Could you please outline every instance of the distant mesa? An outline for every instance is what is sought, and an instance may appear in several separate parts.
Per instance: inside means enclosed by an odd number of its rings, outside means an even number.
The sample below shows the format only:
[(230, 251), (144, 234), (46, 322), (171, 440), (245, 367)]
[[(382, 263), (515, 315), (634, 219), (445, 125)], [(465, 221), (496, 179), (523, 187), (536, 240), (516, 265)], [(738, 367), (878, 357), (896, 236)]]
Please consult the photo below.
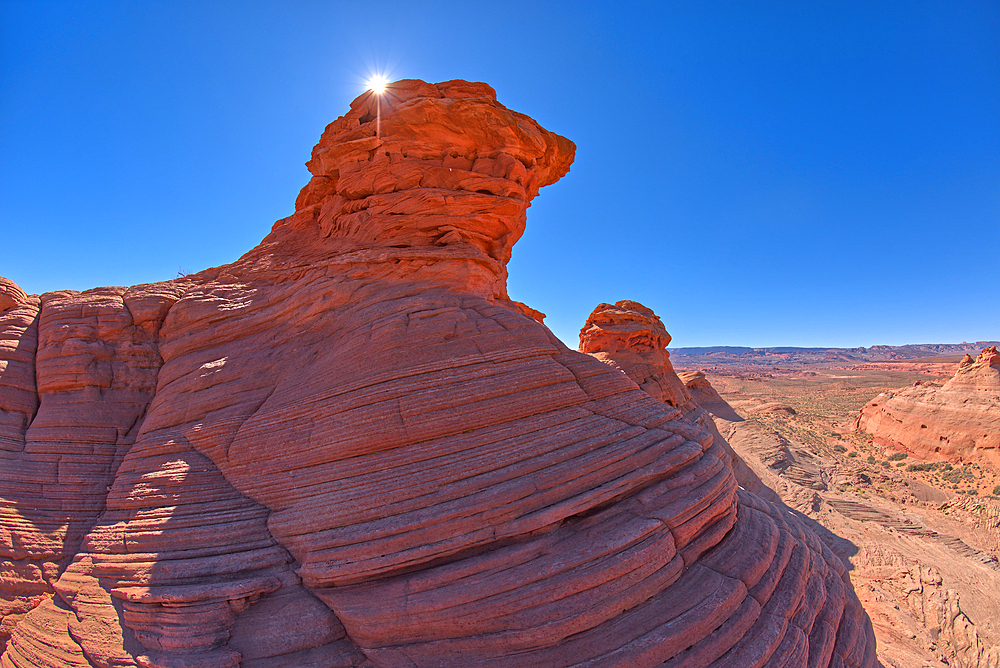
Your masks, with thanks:
[(982, 341), (973, 343), (951, 344), (916, 344), (900, 346), (887, 346), (883, 345), (855, 348), (807, 348), (785, 347), (756, 348), (727, 346), (678, 348), (673, 351), (674, 358), (678, 365), (708, 367), (712, 366), (801, 365), (838, 363), (853, 364), (879, 362), (902, 362), (912, 360), (933, 361), (937, 359), (946, 360), (970, 353), (974, 354), (987, 346), (1000, 346), (1000, 341)]
[(574, 144), (502, 105), (486, 83), (407, 81), (390, 84), (380, 102), (368, 92), (325, 129), (307, 164), (313, 176), (298, 197), (294, 214), (277, 222), (262, 243), (234, 263), (161, 283), (26, 296), (4, 281), (0, 331), (0, 662), (4, 668), (189, 668), (537, 666), (876, 666), (874, 635), (841, 561), (792, 514), (739, 488), (726, 451), (701, 424), (681, 382), (666, 376), (668, 335), (654, 315), (628, 303), (595, 315), (588, 341), (629, 344), (608, 354), (611, 362), (644, 364), (643, 389), (613, 365), (568, 349), (539, 322), (542, 315), (507, 298), (507, 264), (537, 190), (567, 174)]
[(919, 382), (912, 386), (878, 396), (862, 408), (854, 428), (870, 433), (876, 443), (889, 449), (902, 451), (927, 460), (960, 463), (971, 462), (985, 464), (1000, 472), (1000, 357), (995, 346), (984, 348), (974, 360), (969, 354), (960, 362), (953, 378), (943, 385), (927, 382)]

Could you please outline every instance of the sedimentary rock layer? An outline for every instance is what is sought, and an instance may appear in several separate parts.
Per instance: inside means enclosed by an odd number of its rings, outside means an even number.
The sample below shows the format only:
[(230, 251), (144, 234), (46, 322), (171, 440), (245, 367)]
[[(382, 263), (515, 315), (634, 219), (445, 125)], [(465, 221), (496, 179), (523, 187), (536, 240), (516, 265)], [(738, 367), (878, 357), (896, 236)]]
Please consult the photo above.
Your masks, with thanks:
[[(726, 453), (727, 463), (731, 467), (740, 486), (759, 495), (773, 496), (756, 475), (736, 453), (720, 433), (706, 408), (695, 401), (694, 397), (704, 398), (703, 386), (698, 386), (694, 395), (672, 366), (667, 348), (671, 339), (660, 319), (652, 310), (635, 301), (623, 300), (613, 304), (599, 304), (590, 315), (580, 333), (580, 350), (623, 372), (650, 396), (668, 405), (680, 409), (685, 418), (709, 432), (717, 446)], [(699, 371), (702, 382), (731, 411)]]
[(873, 666), (874, 637), (839, 561), (791, 515), (739, 489), (724, 451), (682, 410), (653, 399), (620, 371), (566, 347), (506, 293), (506, 265), (533, 196), (569, 170), (574, 145), (501, 105), (485, 83), (394, 83), (381, 101), (367, 93), (325, 131), (308, 165), (314, 177), (299, 195), (294, 216), (278, 221), (264, 242), (233, 264), (152, 286), (16, 296), (0, 310), (0, 406), (3, 418), (0, 502), (4, 668), (261, 666)]
[(880, 394), (863, 408), (854, 426), (873, 435), (875, 442), (888, 448), (903, 451), (924, 459), (957, 463), (975, 462), (989, 465), (1000, 471), (1000, 354), (995, 347), (987, 347), (974, 359), (967, 354), (960, 364), (954, 377), (943, 385), (922, 381), (910, 387), (886, 394)]
[(580, 333), (579, 350), (623, 371), (642, 389), (655, 398), (689, 413), (697, 408), (687, 390), (673, 369), (667, 347), (672, 339), (659, 317), (650, 309), (635, 301), (624, 300), (613, 304), (599, 304), (589, 316)]

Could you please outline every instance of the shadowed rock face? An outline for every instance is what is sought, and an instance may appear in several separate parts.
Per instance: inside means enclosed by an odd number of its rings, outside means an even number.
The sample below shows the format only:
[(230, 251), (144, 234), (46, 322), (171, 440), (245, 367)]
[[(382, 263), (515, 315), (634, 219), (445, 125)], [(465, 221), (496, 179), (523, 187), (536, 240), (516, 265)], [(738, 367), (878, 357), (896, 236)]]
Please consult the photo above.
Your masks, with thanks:
[(278, 222), (261, 244), (235, 263), (166, 283), (16, 297), (0, 306), (0, 555), (4, 576), (0, 596), (5, 668), (84, 666), (597, 666), (875, 666), (873, 633), (838, 560), (791, 516), (738, 488), (722, 448), (681, 410), (652, 399), (618, 370), (567, 348), (506, 295), (506, 262), (536, 190), (567, 173), (574, 145), (501, 105), (486, 84), (403, 82), (394, 83), (380, 105), (368, 94), (326, 129), (308, 165), (314, 176), (298, 198), (295, 215)]
[(987, 347), (974, 361), (969, 354), (962, 360), (953, 378), (943, 385), (918, 381), (914, 386), (878, 396), (862, 408), (855, 427), (873, 435), (875, 442), (886, 447), (905, 451), (924, 459), (957, 463), (974, 462), (986, 464), (1000, 471), (1000, 355), (995, 347)]
[(704, 371), (697, 371), (680, 372), (678, 376), (694, 402), (715, 416), (729, 421), (738, 422), (744, 420), (718, 393), (708, 380)]

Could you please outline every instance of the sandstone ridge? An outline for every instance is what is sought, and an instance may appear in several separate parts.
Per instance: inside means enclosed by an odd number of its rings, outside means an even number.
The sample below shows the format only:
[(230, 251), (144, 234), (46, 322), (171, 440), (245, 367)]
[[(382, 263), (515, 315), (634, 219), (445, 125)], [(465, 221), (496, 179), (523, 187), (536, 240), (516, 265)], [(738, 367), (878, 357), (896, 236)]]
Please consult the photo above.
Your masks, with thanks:
[(1000, 355), (994, 346), (986, 347), (974, 360), (968, 353), (959, 364), (954, 377), (942, 385), (928, 382), (918, 382), (914, 386), (878, 396), (862, 408), (854, 427), (869, 433), (879, 445), (911, 454), (926, 460), (959, 463), (973, 462), (988, 465), (1000, 472)]
[(566, 174), (574, 145), (501, 105), (485, 83), (402, 81), (379, 100), (367, 93), (325, 131), (308, 165), (313, 175), (290, 215), (238, 262), (163, 283), (28, 296), (4, 283), (0, 317), (0, 547), (2, 668), (446, 666), (876, 666), (873, 632), (839, 560), (793, 516), (738, 487), (726, 452), (686, 410), (653, 399), (619, 370), (567, 347), (506, 294), (506, 264), (537, 190)]

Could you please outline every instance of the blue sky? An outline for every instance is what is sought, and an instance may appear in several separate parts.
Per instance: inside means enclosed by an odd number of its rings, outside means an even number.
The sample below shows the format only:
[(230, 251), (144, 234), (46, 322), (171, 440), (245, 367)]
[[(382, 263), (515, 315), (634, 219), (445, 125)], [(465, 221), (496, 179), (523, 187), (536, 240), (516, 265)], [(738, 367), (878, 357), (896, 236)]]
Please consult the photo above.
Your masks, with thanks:
[(213, 1), (69, 2), (2, 0), (0, 9), (0, 273), (32, 292), (152, 282), (232, 261), (263, 239), (274, 221), (290, 214), (308, 174), (303, 165), (325, 125), (346, 111), (371, 70), (385, 69), (391, 78), (486, 80), (502, 102), (577, 143), (573, 171), (536, 198), (510, 267), (509, 294), (548, 314), (547, 325), (573, 348), (586, 315), (599, 303), (635, 298), (658, 312), (677, 345), (840, 346), (1000, 339), (1000, 2), (638, 2), (378, 3)]

